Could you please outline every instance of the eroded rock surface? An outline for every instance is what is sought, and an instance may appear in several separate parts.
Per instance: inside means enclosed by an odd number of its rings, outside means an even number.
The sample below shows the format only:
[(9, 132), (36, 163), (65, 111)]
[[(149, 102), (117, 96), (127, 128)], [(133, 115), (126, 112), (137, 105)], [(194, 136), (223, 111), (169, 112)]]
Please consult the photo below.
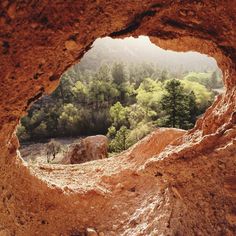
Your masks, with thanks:
[[(236, 108), (236, 75), (235, 71), (236, 51), (235, 1), (224, 0), (170, 1), (159, 0), (127, 1), (122, 0), (106, 1), (101, 0), (91, 1), (40, 1), (34, 0), (30, 1), (2, 0), (0, 5), (0, 127), (0, 231), (4, 234), (25, 236), (46, 235), (78, 235), (89, 227), (107, 235), (236, 235), (235, 211), (236, 207), (235, 187), (236, 167), (236, 131), (234, 115)], [(44, 94), (52, 92), (58, 84), (60, 76), (69, 66), (78, 61), (89, 48), (95, 39), (107, 35), (118, 37), (146, 35), (155, 43), (163, 48), (179, 51), (192, 50), (214, 56), (223, 72), (226, 92), (218, 97), (212, 106), (198, 122), (194, 128), (160, 151), (154, 149), (150, 152), (145, 147), (147, 143), (142, 141), (134, 147), (134, 153), (130, 150), (117, 157), (96, 161), (75, 166), (48, 165), (28, 166), (18, 157), (18, 142), (14, 132), (20, 118), (34, 101)], [(165, 139), (164, 133), (160, 138)]]

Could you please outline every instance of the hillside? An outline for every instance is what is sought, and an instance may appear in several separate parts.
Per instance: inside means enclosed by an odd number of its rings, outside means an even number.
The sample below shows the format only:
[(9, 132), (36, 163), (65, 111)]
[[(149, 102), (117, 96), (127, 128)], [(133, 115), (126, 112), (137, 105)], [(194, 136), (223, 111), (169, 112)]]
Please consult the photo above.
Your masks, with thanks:
[(91, 49), (85, 55), (81, 60), (81, 62), (76, 66), (81, 69), (95, 70), (103, 64), (111, 64), (117, 61), (121, 61), (127, 64), (131, 63), (135, 64), (142, 63), (152, 63), (162, 69), (165, 69), (171, 72), (177, 72), (194, 71), (198, 72), (203, 71), (213, 71), (218, 69), (216, 61), (212, 58), (202, 54), (196, 52), (192, 52), (182, 53), (162, 49), (151, 43), (148, 37), (141, 36), (138, 38), (131, 38), (133, 37), (122, 39), (113, 39), (108, 37), (102, 38), (97, 39), (94, 43)]

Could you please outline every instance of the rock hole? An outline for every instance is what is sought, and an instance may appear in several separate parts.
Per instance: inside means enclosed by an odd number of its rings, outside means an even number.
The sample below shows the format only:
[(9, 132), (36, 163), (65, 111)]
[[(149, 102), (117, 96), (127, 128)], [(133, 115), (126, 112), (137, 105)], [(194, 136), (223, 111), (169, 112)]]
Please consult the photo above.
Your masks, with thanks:
[(10, 46), (9, 42), (7, 41), (3, 41), (2, 46), (3, 49), (2, 50), (3, 54), (7, 54), (9, 52)]
[(156, 172), (155, 177), (162, 177), (164, 175), (160, 172)]
[[(180, 53), (164, 50), (151, 43), (148, 37), (143, 36), (138, 38), (112, 39), (108, 37), (96, 40), (91, 50), (87, 52), (80, 62), (67, 70), (62, 76), (58, 87), (52, 94), (39, 98), (45, 93), (43, 89), (35, 96), (28, 101), (28, 105), (34, 103), (28, 111), (28, 115), (22, 118), (17, 131), (21, 144), (20, 151), (23, 159), (32, 164), (78, 164), (93, 160), (110, 158), (127, 149), (150, 133), (161, 127), (170, 127), (187, 130), (193, 128), (196, 120), (200, 117), (211, 104), (216, 96), (224, 92), (222, 80), (222, 74), (214, 59), (194, 52)], [(138, 16), (135, 21), (137, 25), (144, 17), (150, 17), (155, 13), (151, 11)], [(59, 75), (55, 73), (49, 77), (49, 81), (55, 81), (59, 79)], [(76, 44), (76, 35), (72, 35), (68, 37)], [(36, 80), (42, 75), (38, 72), (32, 77)], [(155, 178), (164, 174), (156, 171)], [(173, 94), (180, 98), (173, 101)], [(37, 68), (42, 69), (43, 64), (39, 64)], [(134, 186), (130, 191), (136, 191)], [(116, 35), (123, 32), (115, 32)], [(165, 136), (159, 138), (164, 140)]]
[(41, 224), (44, 225), (48, 224), (49, 223), (45, 220), (41, 220)]
[(131, 192), (136, 192), (136, 187), (133, 187), (128, 190)]

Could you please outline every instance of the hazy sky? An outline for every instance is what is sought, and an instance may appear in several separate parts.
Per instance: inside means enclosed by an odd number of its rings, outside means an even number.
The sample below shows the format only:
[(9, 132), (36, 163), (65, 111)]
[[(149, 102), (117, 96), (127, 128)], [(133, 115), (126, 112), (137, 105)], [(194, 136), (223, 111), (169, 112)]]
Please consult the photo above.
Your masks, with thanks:
[(123, 61), (127, 63), (138, 63), (147, 62), (151, 63), (156, 64), (162, 68), (164, 68), (175, 71), (180, 69), (185, 70), (201, 71), (210, 70), (215, 70), (218, 68), (215, 59), (206, 55), (195, 52), (177, 52), (169, 50), (165, 50), (159, 47), (152, 43), (147, 36), (140, 36), (139, 38), (135, 38), (131, 37), (123, 39), (113, 39), (108, 37), (102, 38), (97, 39), (94, 43), (91, 50), (87, 52), (81, 61), (81, 66), (91, 63), (94, 67), (94, 63), (100, 64), (105, 63), (109, 64), (115, 61)]

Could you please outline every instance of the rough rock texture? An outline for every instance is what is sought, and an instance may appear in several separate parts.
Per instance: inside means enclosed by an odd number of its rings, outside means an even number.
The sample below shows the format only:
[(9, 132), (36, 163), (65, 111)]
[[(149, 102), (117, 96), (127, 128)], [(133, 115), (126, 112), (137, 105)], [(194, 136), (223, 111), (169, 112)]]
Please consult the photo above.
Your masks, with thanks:
[[(99, 0), (50, 1), (46, 0), (1, 0), (0, 5), (0, 178), (0, 232), (4, 235), (30, 236), (41, 235), (81, 235), (88, 227), (108, 235), (236, 235), (236, 128), (235, 124), (236, 78), (235, 68), (236, 54), (236, 27), (235, 23), (236, 9), (235, 0), (139, 0), (115, 0), (111, 1)], [(153, 42), (164, 48), (179, 51), (193, 50), (213, 56), (217, 61), (223, 72), (226, 92), (218, 97), (212, 106), (197, 123), (194, 129), (186, 133), (167, 147), (162, 146), (161, 151), (157, 147), (147, 155), (141, 152), (147, 143), (140, 142), (136, 147), (139, 151), (134, 156), (130, 150), (116, 157), (79, 165), (57, 166), (44, 165), (28, 166), (21, 160), (17, 151), (18, 142), (14, 132), (18, 122), (32, 103), (45, 93), (51, 93), (58, 83), (60, 75), (71, 65), (80, 59), (95, 39), (107, 35), (118, 37), (145, 35), (149, 36)], [(165, 139), (165, 134), (160, 134), (160, 139)]]
[(61, 164), (78, 164), (94, 160), (103, 159), (108, 157), (108, 140), (106, 136), (102, 135), (98, 135), (94, 136), (90, 136), (83, 139), (81, 139), (76, 143), (70, 145), (69, 150), (61, 161)]

